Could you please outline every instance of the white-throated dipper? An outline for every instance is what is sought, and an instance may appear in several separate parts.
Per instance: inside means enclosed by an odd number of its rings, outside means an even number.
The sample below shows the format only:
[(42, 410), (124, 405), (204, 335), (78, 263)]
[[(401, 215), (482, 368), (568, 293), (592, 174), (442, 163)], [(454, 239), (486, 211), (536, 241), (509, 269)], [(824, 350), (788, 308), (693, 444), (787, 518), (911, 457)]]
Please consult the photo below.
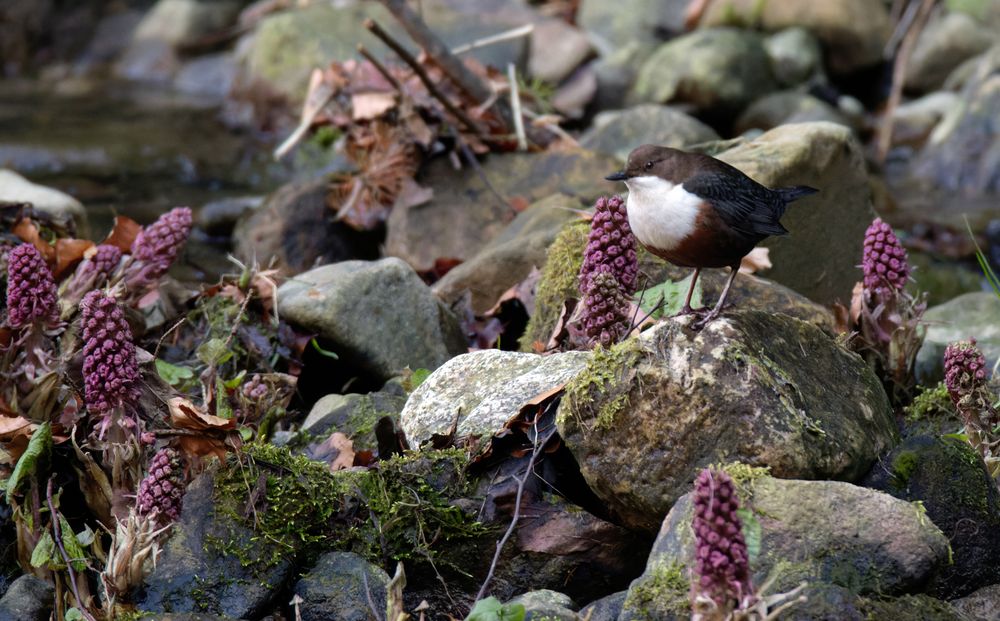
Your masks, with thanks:
[(643, 145), (630, 152), (625, 170), (606, 176), (608, 180), (625, 182), (629, 190), (626, 206), (630, 226), (634, 235), (650, 252), (678, 266), (695, 268), (681, 314), (693, 313), (690, 302), (700, 270), (704, 268), (729, 267), (732, 272), (715, 307), (694, 325), (705, 325), (717, 316), (722, 308), (743, 258), (761, 241), (770, 235), (783, 235), (788, 233), (779, 220), (790, 202), (819, 191), (806, 185), (772, 189), (758, 183), (736, 168), (711, 156), (652, 145)]

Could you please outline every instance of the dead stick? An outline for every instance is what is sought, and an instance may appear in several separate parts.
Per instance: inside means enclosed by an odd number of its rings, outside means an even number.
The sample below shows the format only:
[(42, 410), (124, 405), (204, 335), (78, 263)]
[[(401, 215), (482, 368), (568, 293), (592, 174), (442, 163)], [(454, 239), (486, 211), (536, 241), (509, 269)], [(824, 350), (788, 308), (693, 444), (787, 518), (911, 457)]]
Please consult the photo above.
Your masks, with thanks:
[(372, 64), (387, 81), (402, 95), (403, 93), (402, 85), (376, 57), (367, 50), (363, 44), (358, 44), (357, 51)]
[(437, 87), (417, 60), (375, 21), (369, 18), (364, 23), (365, 27), (396, 53), (417, 75), (432, 96), (439, 100), (448, 110), (451, 114), (457, 118), (471, 131), (482, 137), (482, 130), (461, 110), (450, 101)]
[(50, 512), (54, 537), (55, 541), (68, 570), (71, 588), (75, 597), (78, 609), (88, 621), (96, 621), (82, 600), (78, 590), (76, 576), (72, 565), (72, 561), (67, 553), (62, 541), (61, 527), (59, 522), (60, 514), (56, 511), (53, 500), (52, 488), (54, 479), (50, 478), (47, 485), (47, 502)]

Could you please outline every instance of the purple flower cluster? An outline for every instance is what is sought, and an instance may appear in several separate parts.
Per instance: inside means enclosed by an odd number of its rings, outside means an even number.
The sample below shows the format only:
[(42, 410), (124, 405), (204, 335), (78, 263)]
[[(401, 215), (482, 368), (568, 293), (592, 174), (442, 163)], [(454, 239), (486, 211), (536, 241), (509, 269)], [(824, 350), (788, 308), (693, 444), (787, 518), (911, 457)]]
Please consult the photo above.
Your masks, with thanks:
[(115, 300), (99, 291), (91, 291), (81, 301), (83, 349), (84, 355), (83, 373), (85, 384), (85, 401), (89, 412), (99, 416), (108, 416), (115, 409), (137, 398), (140, 376), (131, 333), (122, 309)]
[(580, 273), (580, 291), (586, 295), (590, 279), (598, 273), (599, 266), (607, 266), (618, 281), (624, 293), (631, 296), (637, 289), (638, 264), (636, 250), (636, 242), (628, 222), (625, 202), (620, 196), (600, 197), (595, 205), (595, 211)]
[(162, 215), (152, 224), (146, 227), (136, 236), (131, 248), (132, 257), (143, 262), (148, 266), (156, 266), (146, 276), (150, 278), (157, 278), (165, 274), (180, 252), (190, 233), (192, 226), (192, 211), (186, 207), (177, 207)]
[(169, 447), (156, 452), (150, 464), (148, 474), (140, 483), (137, 496), (137, 513), (141, 516), (152, 516), (164, 523), (176, 521), (180, 515), (184, 490), (182, 471), (178, 453)]
[(102, 244), (97, 246), (93, 255), (86, 261), (82, 265), (88, 266), (84, 269), (89, 273), (93, 273), (103, 280), (108, 278), (117, 267), (122, 257), (122, 252), (117, 246), (106, 244)]
[(736, 513), (739, 503), (733, 481), (727, 473), (705, 468), (695, 480), (693, 529), (695, 536), (695, 582), (693, 589), (694, 594), (707, 597), (714, 601), (719, 610), (732, 610), (743, 605), (744, 600), (753, 596), (753, 588), (751, 584), (748, 552), (742, 532), (742, 524)]
[(243, 396), (252, 401), (261, 401), (268, 395), (268, 388), (264, 381), (262, 381), (261, 376), (256, 374), (242, 386)]
[(22, 244), (9, 251), (7, 255), (7, 295), (8, 325), (16, 328), (35, 323), (52, 324), (58, 322), (58, 312), (56, 288), (52, 274), (44, 259), (37, 249), (32, 244)]
[(120, 262), (123, 253), (117, 246), (103, 244), (96, 247), (92, 255), (79, 264), (72, 276), (66, 283), (61, 292), (62, 305), (69, 311), (64, 313), (64, 318), (72, 313), (72, 308), (76, 306), (86, 293), (107, 283)]
[(862, 268), (864, 273), (864, 287), (872, 292), (887, 286), (899, 292), (906, 286), (910, 271), (906, 252), (889, 225), (877, 217), (866, 231), (863, 248)]
[(986, 383), (987, 375), (985, 358), (976, 345), (975, 338), (968, 341), (961, 341), (949, 344), (944, 353), (945, 382), (947, 389), (954, 403), (958, 405), (965, 399), (972, 395)]
[(584, 331), (591, 344), (600, 344), (607, 347), (622, 340), (628, 333), (631, 326), (628, 301), (623, 293), (619, 282), (607, 266), (600, 266), (598, 271), (590, 278), (583, 302), (584, 308), (581, 319)]

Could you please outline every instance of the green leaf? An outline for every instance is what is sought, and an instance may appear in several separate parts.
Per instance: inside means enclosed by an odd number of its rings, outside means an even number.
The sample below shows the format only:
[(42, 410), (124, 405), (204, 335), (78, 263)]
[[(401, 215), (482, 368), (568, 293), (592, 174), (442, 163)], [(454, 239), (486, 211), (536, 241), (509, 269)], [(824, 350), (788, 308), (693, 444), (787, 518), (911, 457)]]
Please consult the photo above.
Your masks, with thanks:
[(62, 543), (68, 557), (74, 568), (78, 571), (85, 571), (87, 567), (86, 555), (82, 547), (76, 537), (72, 528), (66, 519), (60, 513), (59, 518)]
[(740, 508), (736, 512), (742, 523), (742, 532), (746, 543), (749, 560), (752, 564), (757, 558), (760, 552), (762, 535), (760, 522), (757, 519), (753, 512), (745, 508)]
[(45, 531), (33, 549), (30, 562), (33, 567), (39, 568), (48, 567), (54, 564), (56, 549), (55, 543), (49, 531)]
[(490, 597), (477, 601), (465, 621), (523, 621), (526, 613), (524, 606), (520, 604), (503, 604), (494, 597)]
[(234, 413), (229, 401), (226, 389), (222, 382), (218, 381), (216, 383), (216, 410), (215, 415), (227, 419), (233, 418)]
[(213, 338), (203, 343), (197, 348), (196, 353), (199, 360), (208, 366), (215, 367), (226, 362), (233, 356), (233, 352), (229, 348), (225, 340), (218, 338)]
[[(636, 294), (635, 299), (639, 301), (640, 309), (646, 313), (651, 313), (652, 319), (658, 319), (678, 313), (683, 306), (684, 300), (691, 283), (693, 273), (686, 278), (675, 282), (669, 280), (657, 285), (644, 289)], [(692, 295), (691, 306), (695, 309), (701, 305), (701, 284), (697, 283)]]
[(90, 546), (95, 540), (95, 532), (86, 524), (84, 530), (76, 534), (76, 538), (80, 545), (85, 546)]
[(940, 437), (945, 438), (954, 439), (958, 440), (962, 442), (968, 442), (969, 438), (967, 434), (963, 433), (950, 433), (948, 434), (944, 434)]
[(6, 491), (7, 504), (11, 503), (12, 498), (24, 480), (32, 478), (36, 479), (39, 459), (46, 460), (51, 451), (52, 443), (51, 423), (47, 422), (37, 428), (33, 433), (26, 450), (17, 463), (11, 476), (7, 482)]
[(185, 381), (193, 378), (194, 374), (193, 370), (187, 367), (178, 366), (156, 358), (155, 365), (158, 375), (165, 381), (172, 386), (177, 386), (181, 384)]
[(227, 389), (231, 390), (235, 389), (241, 385), (246, 374), (246, 370), (241, 370), (235, 377), (227, 381), (223, 381), (223, 386)]
[(325, 349), (320, 346), (315, 338), (310, 339), (310, 344), (316, 352), (317, 351), (320, 355), (336, 360), (340, 357), (334, 352)]
[(75, 607), (73, 607), (65, 611), (64, 620), (67, 621), (81, 621), (85, 619), (84, 615), (80, 610)]

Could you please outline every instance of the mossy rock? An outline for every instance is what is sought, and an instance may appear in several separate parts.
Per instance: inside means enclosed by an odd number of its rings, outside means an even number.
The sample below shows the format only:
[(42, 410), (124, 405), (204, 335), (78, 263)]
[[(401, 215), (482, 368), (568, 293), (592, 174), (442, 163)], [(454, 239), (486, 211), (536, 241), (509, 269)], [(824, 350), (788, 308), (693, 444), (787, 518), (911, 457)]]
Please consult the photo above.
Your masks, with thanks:
[(753, 466), (768, 466), (777, 477), (856, 480), (867, 472), (877, 457), (897, 443), (896, 425), (881, 383), (864, 362), (814, 326), (783, 315), (741, 310), (725, 315), (698, 332), (688, 328), (689, 318), (669, 319), (635, 339), (606, 350), (595, 350), (590, 366), (568, 383), (557, 416), (559, 431), (591, 488), (623, 525), (654, 533), (673, 503), (689, 489), (699, 469), (711, 463), (740, 461)]
[(685, 621), (691, 617), (691, 610), (689, 598), (690, 582), (687, 569), (683, 564), (675, 562), (664, 563), (651, 561), (645, 573), (634, 581), (628, 590), (623, 603), (619, 621)]
[(862, 599), (859, 606), (860, 611), (866, 615), (866, 619), (876, 620), (909, 621), (969, 621), (969, 618), (958, 611), (949, 603), (924, 594), (916, 594), (890, 599)]
[(382, 417), (388, 416), (398, 422), (399, 413), (406, 401), (405, 396), (393, 393), (379, 391), (365, 394), (333, 394), (322, 397), (314, 405), (302, 426), (302, 431), (323, 438), (334, 432), (344, 433), (353, 442), (353, 446), (358, 449), (371, 449), (376, 448), (375, 426)]
[(1000, 552), (1000, 492), (988, 473), (981, 457), (966, 441), (953, 437), (924, 436), (910, 437), (877, 464), (864, 484), (909, 501), (919, 501), (932, 521), (948, 535), (952, 553), (952, 562), (934, 577), (929, 593), (948, 599), (963, 596), (981, 587), (1000, 582), (1000, 568), (995, 561)]

